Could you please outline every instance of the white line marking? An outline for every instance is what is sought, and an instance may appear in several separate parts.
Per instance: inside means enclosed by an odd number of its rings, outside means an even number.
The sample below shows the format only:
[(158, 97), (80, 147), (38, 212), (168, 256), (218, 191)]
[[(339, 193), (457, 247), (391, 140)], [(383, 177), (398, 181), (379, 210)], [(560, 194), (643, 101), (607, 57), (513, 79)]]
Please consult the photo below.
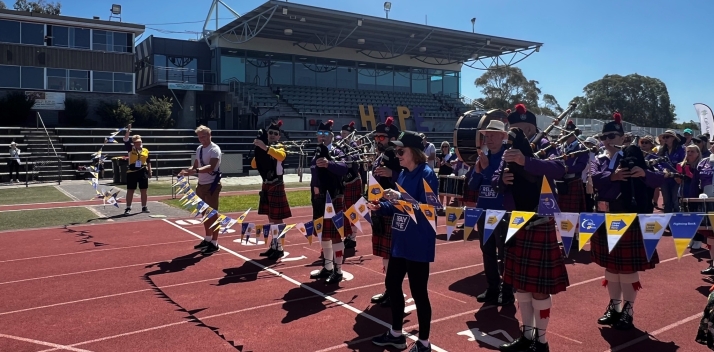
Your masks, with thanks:
[(92, 206), (86, 206), (83, 208), (85, 208), (94, 214), (99, 218), (102, 219), (106, 219), (111, 222), (115, 221), (112, 219), (108, 219), (107, 218), (107, 217)]
[(74, 201), (79, 201), (81, 200), (70, 193), (63, 189), (59, 186), (58, 185), (54, 185), (55, 190), (56, 189)]
[(31, 343), (49, 347), (54, 347), (55, 349), (72, 351), (79, 352), (90, 352), (92, 351), (81, 349), (73, 348), (71, 347), (43, 341), (15, 336), (10, 335), (0, 334), (0, 337), (19, 341)]
[(631, 346), (636, 344), (642, 341), (649, 339), (650, 336), (654, 336), (662, 333), (682, 325), (694, 320), (702, 318), (702, 313), (699, 313), (686, 318), (673, 323), (648, 334), (632, 340), (628, 342), (617, 346), (611, 349), (606, 350), (605, 352), (615, 352)]
[(405, 314), (410, 312), (416, 310), (416, 305), (410, 305), (405, 307), (404, 312)]
[(187, 222), (193, 225), (196, 225), (201, 224), (201, 221), (192, 219), (188, 219), (190, 220), (187, 220)]
[(189, 224), (183, 220), (177, 220), (176, 223), (183, 226), (187, 226)]
[[(391, 328), (391, 324), (385, 322), (381, 320), (331, 296), (325, 294), (317, 290), (270, 268), (266, 267), (259, 263), (252, 260), (225, 247), (221, 246), (225, 251), (232, 254), (243, 261), (248, 262), (279, 277), (280, 277), (293, 284), (309, 291), (351, 311), (356, 314), (368, 319), (387, 328)], [(204, 237), (179, 226), (169, 221), (164, 221), (167, 223), (197, 238), (202, 238)], [(442, 352), (447, 352), (432, 343), (431, 346), (433, 351)], [(407, 337), (414, 341), (418, 341), (418, 337), (404, 332)]]

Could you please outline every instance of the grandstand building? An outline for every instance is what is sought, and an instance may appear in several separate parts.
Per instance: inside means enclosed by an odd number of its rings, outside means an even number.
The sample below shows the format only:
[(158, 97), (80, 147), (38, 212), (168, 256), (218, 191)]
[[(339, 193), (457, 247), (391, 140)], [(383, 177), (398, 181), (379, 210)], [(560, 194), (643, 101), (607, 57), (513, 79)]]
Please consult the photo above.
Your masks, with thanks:
[(513, 65), (538, 50), (542, 44), (399, 21), (280, 1), (268, 1), (224, 26), (210, 31), (198, 42), (149, 37), (136, 46), (136, 90), (138, 94), (173, 96), (178, 103), (176, 128), (191, 128), (200, 122), (219, 129), (250, 129), (263, 126), (272, 119), (281, 117), (287, 130), (315, 129), (321, 120), (334, 119), (339, 126), (353, 120), (364, 130), (370, 130), (387, 116), (394, 116), (402, 128), (424, 131), (453, 131), (455, 118), (467, 110), (460, 88), (461, 69), (466, 66), (485, 70), (493, 65)]
[(91, 112), (102, 100), (111, 101), (121, 100), (132, 102), (137, 98), (134, 88), (134, 39), (144, 32), (144, 26), (122, 22), (49, 15), (20, 11), (0, 10), (0, 98), (11, 92), (19, 92), (36, 98), (34, 109), (41, 111), (46, 124), (51, 125), (60, 124), (66, 98), (86, 99)]

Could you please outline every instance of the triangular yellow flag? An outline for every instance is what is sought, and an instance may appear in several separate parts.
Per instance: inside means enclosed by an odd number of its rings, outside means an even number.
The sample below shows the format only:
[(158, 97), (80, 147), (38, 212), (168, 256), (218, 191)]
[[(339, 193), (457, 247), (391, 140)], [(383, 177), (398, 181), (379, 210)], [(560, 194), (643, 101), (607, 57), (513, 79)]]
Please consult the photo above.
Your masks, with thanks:
[(415, 223), (417, 222), (413, 207), (413, 204), (410, 203), (402, 200), (400, 200), (399, 203), (403, 211), (407, 213), (412, 219)]
[(314, 230), (317, 235), (319, 241), (321, 242), (322, 240), (323, 223), (324, 219), (322, 216), (321, 218), (314, 220)]
[(455, 229), (456, 223), (461, 216), (464, 210), (464, 207), (453, 207), (447, 206), (445, 211), (446, 219), (446, 226), (447, 242)]
[(383, 197), (384, 191), (380, 184), (377, 181), (374, 177), (372, 173), (370, 171), (369, 175), (368, 194), (368, 199), (370, 202), (373, 201), (377, 201)]
[(609, 212), (606, 216), (606, 220), (605, 222), (608, 246), (610, 254), (614, 248), (624, 234), (629, 228), (632, 223), (637, 216), (637, 214), (609, 214)]
[(242, 224), (247, 216), (251, 210), (253, 208), (250, 208), (243, 213), (243, 214), (238, 217), (237, 222), (240, 224)]
[(360, 222), (360, 215), (357, 210), (354, 204), (349, 209), (344, 212), (344, 214), (352, 225), (354, 225), (362, 234), (363, 232)]
[(536, 214), (533, 212), (513, 211), (511, 214), (511, 219), (509, 223), (506, 237), (505, 242), (509, 241), (513, 236)]
[(429, 222), (434, 230), (435, 232), (436, 230), (436, 216), (434, 206), (427, 204), (419, 204), (420, 208), (422, 212)]

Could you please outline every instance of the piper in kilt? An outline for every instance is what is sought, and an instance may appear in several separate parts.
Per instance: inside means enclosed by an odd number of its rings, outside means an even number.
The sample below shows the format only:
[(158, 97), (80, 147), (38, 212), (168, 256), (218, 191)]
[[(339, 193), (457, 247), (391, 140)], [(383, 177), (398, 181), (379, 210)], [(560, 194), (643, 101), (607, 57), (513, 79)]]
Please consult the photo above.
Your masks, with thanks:
[[(345, 210), (348, 209), (358, 201), (364, 195), (364, 189), (360, 173), (360, 163), (354, 162), (348, 166), (348, 174), (344, 178), (344, 204)], [(355, 122), (352, 121), (348, 124), (342, 126), (341, 133), (343, 144), (347, 144), (352, 151), (357, 151), (358, 145), (354, 140)], [(357, 230), (355, 226), (350, 223), (345, 223), (345, 239), (344, 244), (345, 248), (356, 248), (356, 238)], [(353, 156), (354, 159), (359, 158), (359, 153)]]
[[(500, 351), (550, 351), (546, 336), (552, 304), (551, 295), (564, 291), (570, 285), (562, 253), (558, 245), (555, 227), (551, 218), (535, 216), (505, 244), (505, 263), (503, 283), (512, 285), (516, 290), (515, 296), (519, 304), (523, 326), (521, 336), (512, 342), (499, 346)], [(492, 179), (494, 187), (504, 194), (504, 208), (508, 211), (537, 211), (540, 200), (540, 192), (543, 176), (554, 187), (553, 180), (562, 178), (565, 173), (565, 164), (559, 160), (541, 160), (536, 158), (529, 142), (537, 132), (536, 116), (525, 108), (524, 104), (517, 104), (515, 111), (508, 118), (511, 128), (508, 139), (512, 146), (504, 152), (503, 159)], [(539, 148), (548, 143), (542, 140), (533, 142)]]
[[(286, 157), (286, 152), (282, 145), (277, 144), (280, 138), (280, 129), (282, 125), (282, 121), (278, 121), (277, 123), (273, 123), (254, 140), (254, 144), (256, 148), (254, 157), (251, 162), (251, 168), (259, 170), (263, 182), (260, 194), (258, 214), (267, 215), (270, 224), (282, 224), (283, 220), (292, 216), (289, 204), (286, 195), (283, 177), (283, 167), (282, 163)], [(282, 258), (284, 254), (282, 244), (276, 238), (272, 238), (270, 247), (267, 251), (260, 254), (260, 256), (265, 256), (272, 260), (276, 260)]]
[[(378, 155), (373, 164), (372, 172), (376, 180), (384, 190), (390, 189), (397, 190), (396, 186), (396, 182), (402, 169), (396, 154), (394, 147), (389, 145), (389, 141), (395, 141), (400, 134), (399, 128), (395, 125), (392, 117), (388, 117), (385, 122), (377, 125), (373, 134)], [(373, 227), (372, 244), (373, 254), (382, 258), (384, 272), (387, 272), (391, 250), (392, 227), (393, 215), (380, 215), (372, 211)], [(372, 297), (371, 302), (385, 306), (389, 305), (389, 296), (386, 291), (386, 286), (385, 291)]]
[[(624, 142), (624, 134), (619, 113), (614, 113), (614, 120), (604, 125), (600, 138), (605, 146), (605, 150), (591, 166), (593, 184), (597, 193), (597, 208), (599, 212), (614, 213), (635, 213), (639, 214), (652, 213), (654, 208), (651, 200), (655, 189), (663, 184), (664, 176), (647, 167), (642, 150), (634, 143), (623, 150), (618, 147)], [(636, 219), (618, 242), (612, 252), (608, 251), (607, 236), (604, 226), (591, 237), (591, 255), (593, 260), (605, 269), (605, 279), (602, 285), (607, 287), (610, 300), (605, 313), (597, 322), (602, 325), (612, 325), (615, 329), (626, 330), (633, 328), (633, 307), (638, 291), (642, 288), (638, 272), (654, 268), (659, 261), (656, 250), (648, 263), (641, 230)]]
[[(317, 219), (324, 216), (326, 212), (326, 196), (328, 191), (332, 199), (335, 214), (344, 210), (344, 186), (341, 179), (347, 174), (348, 168), (345, 162), (345, 153), (332, 144), (334, 136), (332, 129), (333, 121), (329, 120), (325, 123), (320, 123), (317, 134), (318, 147), (310, 165), (312, 177), (311, 181), (312, 195), (313, 219)], [(341, 267), (343, 259), (344, 244), (340, 235), (332, 220), (325, 218), (323, 224), (321, 244), (324, 258), (324, 265), (322, 269), (311, 272), (311, 278), (315, 279), (324, 278), (326, 284), (335, 284), (341, 282), (343, 277)], [(343, 215), (346, 225), (348, 219)]]
[[(566, 168), (566, 173), (560, 180), (556, 180), (555, 183), (557, 190), (557, 201), (561, 212), (581, 213), (586, 211), (585, 185), (582, 181), (582, 172), (589, 169), (589, 153), (584, 153), (571, 157), (566, 157), (564, 161)], [(581, 132), (572, 120), (568, 120), (560, 140), (565, 139), (564, 144), (558, 148), (558, 154), (562, 156), (585, 149), (584, 145), (577, 138)], [(576, 233), (570, 248), (578, 248), (578, 237)]]

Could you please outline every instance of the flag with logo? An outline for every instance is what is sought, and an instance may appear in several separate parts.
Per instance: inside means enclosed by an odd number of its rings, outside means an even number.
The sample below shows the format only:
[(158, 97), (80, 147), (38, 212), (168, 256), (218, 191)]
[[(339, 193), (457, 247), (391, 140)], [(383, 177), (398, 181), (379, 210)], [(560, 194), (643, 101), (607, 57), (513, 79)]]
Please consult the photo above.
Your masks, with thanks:
[(565, 251), (566, 257), (568, 257), (575, 234), (579, 220), (579, 213), (555, 213), (554, 215), (555, 221), (561, 237), (563, 243), (563, 247)]
[(346, 211), (344, 213), (351, 225), (355, 226), (360, 232), (360, 233), (364, 233), (361, 227), (360, 221), (360, 216), (356, 208), (356, 204), (354, 204)]
[(614, 248), (633, 222), (637, 215), (638, 214), (612, 214), (608, 213), (606, 216), (606, 229), (608, 245), (609, 252), (611, 253)]
[(369, 172), (368, 195), (368, 199), (370, 202), (375, 201), (379, 201), (383, 196), (384, 190), (381, 186), (377, 181), (372, 173), (373, 172)]
[(670, 221), (672, 214), (639, 214), (638, 217), (639, 223), (643, 238), (644, 245), (648, 261), (650, 261), (657, 246), (666, 228)]
[(456, 225), (456, 223), (461, 216), (465, 208), (459, 207), (453, 207), (447, 206), (445, 211), (446, 215), (446, 229), (447, 241), (449, 240)]
[(332, 218), (333, 225), (336, 227), (341, 238), (344, 238), (344, 212), (340, 211)]
[(414, 210), (414, 203), (411, 203), (407, 201), (399, 200), (399, 205), (404, 212), (408, 214), (415, 223), (417, 222), (416, 217)]
[(438, 198), (434, 192), (431, 188), (428, 182), (424, 179), (423, 178), (423, 182), (427, 204), (432, 205), (436, 211), (443, 209), (444, 209), (443, 205), (440, 202)]
[(480, 218), (484, 213), (484, 209), (472, 208), (466, 207), (464, 214), (464, 241), (466, 241), (472, 229), (476, 230), (477, 225)]
[(579, 235), (579, 250), (582, 250), (584, 246), (590, 239), (599, 228), (605, 221), (605, 214), (599, 213), (581, 213), (579, 221), (580, 222), (578, 231)]
[(674, 242), (678, 258), (681, 259), (682, 256), (687, 247), (695, 235), (700, 226), (705, 214), (687, 213), (676, 213), (671, 215), (669, 225)]
[(559, 207), (553, 193), (549, 183), (545, 176), (542, 181), (541, 193), (538, 208), (538, 216), (554, 216), (555, 213), (559, 213), (560, 211)]
[(332, 200), (329, 192), (327, 192), (326, 195), (325, 205), (324, 218), (327, 219), (332, 219), (335, 215), (335, 209), (332, 203)]
[(508, 242), (532, 217), (537, 214), (533, 212), (513, 211), (511, 213), (511, 218), (509, 223), (507, 232), (505, 242)]
[(486, 243), (502, 219), (506, 212), (505, 210), (497, 210), (487, 209), (486, 212), (486, 218), (484, 227), (483, 231), (484, 231), (483, 243)]
[(433, 205), (425, 204), (420, 204), (420, 209), (435, 231), (436, 231), (436, 217), (435, 210)]
[(241, 215), (237, 219), (239, 223), (243, 223), (245, 219), (251, 210), (253, 208), (250, 208), (247, 210)]
[(322, 235), (324, 218), (322, 216), (321, 218), (314, 220), (314, 232), (318, 238), (318, 241), (322, 242)]
[(311, 246), (314, 233), (314, 221), (310, 221), (304, 224), (304, 228), (305, 230), (304, 235), (307, 239), (309, 244), (310, 244)]
[(401, 194), (401, 197), (403, 200), (412, 204), (419, 204), (419, 202), (410, 195), (407, 192), (402, 186), (397, 183), (396, 184), (398, 190)]
[(364, 199), (366, 198), (361, 197), (353, 206), (357, 211), (366, 221), (372, 225), (372, 223), (370, 211), (367, 207), (367, 200)]

